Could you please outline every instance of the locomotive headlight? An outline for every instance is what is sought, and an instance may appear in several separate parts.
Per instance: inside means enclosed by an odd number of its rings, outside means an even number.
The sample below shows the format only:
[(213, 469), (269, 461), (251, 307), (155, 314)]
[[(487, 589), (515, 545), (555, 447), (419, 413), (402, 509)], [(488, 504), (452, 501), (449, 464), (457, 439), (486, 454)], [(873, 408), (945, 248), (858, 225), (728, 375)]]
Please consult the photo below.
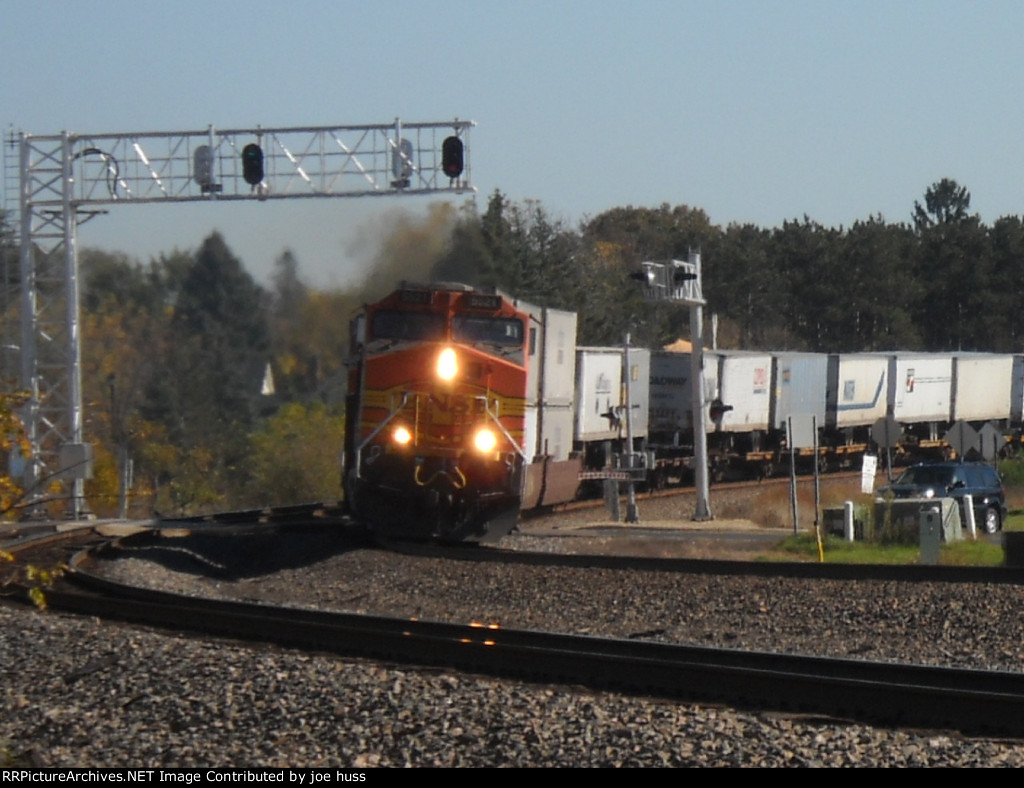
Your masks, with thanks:
[(410, 443), (412, 439), (412, 435), (408, 428), (404, 426), (397, 426), (393, 432), (392, 436), (395, 442), (401, 445), (406, 445)]
[(486, 428), (482, 428), (475, 433), (473, 440), (474, 447), (481, 453), (487, 453), (493, 451), (497, 444), (497, 437), (494, 432)]
[(438, 377), (443, 380), (450, 381), (456, 376), (458, 369), (456, 354), (453, 348), (445, 348), (440, 353), (438, 357), (436, 370)]

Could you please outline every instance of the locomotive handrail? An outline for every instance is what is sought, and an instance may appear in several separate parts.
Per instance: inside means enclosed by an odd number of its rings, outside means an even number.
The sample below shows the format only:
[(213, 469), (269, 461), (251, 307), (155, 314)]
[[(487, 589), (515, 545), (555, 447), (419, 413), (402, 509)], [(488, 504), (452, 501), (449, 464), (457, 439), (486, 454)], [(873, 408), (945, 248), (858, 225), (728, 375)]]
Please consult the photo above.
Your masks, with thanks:
[(403, 392), (402, 400), (398, 407), (389, 414), (387, 418), (380, 423), (355, 450), (355, 471), (357, 479), (361, 479), (361, 455), (363, 448), (371, 442), (405, 407), (409, 399), (410, 391)]
[(488, 398), (485, 396), (478, 396), (475, 398), (483, 403), (485, 413), (495, 424), (522, 459), (526, 462), (526, 456), (524, 450), (520, 448), (514, 439), (501, 423), (496, 414), (492, 413), (489, 407)]

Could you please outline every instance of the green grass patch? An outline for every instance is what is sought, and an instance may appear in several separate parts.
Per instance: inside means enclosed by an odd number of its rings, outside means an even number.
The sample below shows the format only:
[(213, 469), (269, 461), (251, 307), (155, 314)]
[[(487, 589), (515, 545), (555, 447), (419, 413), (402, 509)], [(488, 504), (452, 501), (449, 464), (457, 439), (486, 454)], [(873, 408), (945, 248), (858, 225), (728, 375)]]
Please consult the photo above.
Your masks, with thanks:
[[(904, 544), (876, 544), (861, 542), (850, 542), (828, 535), (824, 541), (822, 553), (825, 563), (901, 565), (916, 564), (920, 562), (920, 551), (918, 545)], [(1003, 564), (1004, 556), (1002, 547), (981, 539), (977, 540), (964, 540), (940, 547), (940, 564), (962, 566), (994, 566)], [(771, 553), (765, 556), (764, 560), (819, 561), (819, 551), (817, 540), (810, 533), (789, 537), (779, 542)]]
[(1001, 545), (994, 544), (982, 539), (977, 540), (965, 540), (940, 547), (940, 563), (946, 565), (969, 566), (996, 566), (1004, 564), (1004, 551)]
[(1017, 509), (1009, 511), (1005, 522), (1003, 525), (1003, 531), (1024, 531), (1024, 510)]
[(997, 467), (999, 473), (1008, 492), (1012, 490), (1024, 490), (1024, 462), (1020, 457), (1000, 462)]

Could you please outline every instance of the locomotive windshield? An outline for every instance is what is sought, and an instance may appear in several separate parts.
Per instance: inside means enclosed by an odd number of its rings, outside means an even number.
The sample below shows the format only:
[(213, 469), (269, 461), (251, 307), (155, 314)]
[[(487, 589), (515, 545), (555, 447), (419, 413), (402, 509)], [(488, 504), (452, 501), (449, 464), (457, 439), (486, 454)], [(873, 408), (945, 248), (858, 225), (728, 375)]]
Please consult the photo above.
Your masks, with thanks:
[(521, 320), (514, 318), (502, 318), (461, 315), (456, 315), (453, 319), (453, 340), (472, 343), (479, 342), (507, 346), (521, 346), (523, 341), (523, 324)]
[(443, 339), (445, 335), (444, 316), (437, 313), (414, 312), (393, 310), (382, 310), (374, 313), (371, 334), (374, 339), (420, 340), (434, 340)]

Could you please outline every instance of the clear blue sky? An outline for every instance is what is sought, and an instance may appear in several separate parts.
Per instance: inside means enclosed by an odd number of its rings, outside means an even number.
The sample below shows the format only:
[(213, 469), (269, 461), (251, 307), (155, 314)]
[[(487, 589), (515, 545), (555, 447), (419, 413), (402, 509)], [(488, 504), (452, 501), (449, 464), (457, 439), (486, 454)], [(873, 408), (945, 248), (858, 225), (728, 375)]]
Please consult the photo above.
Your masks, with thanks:
[[(973, 209), (987, 222), (1024, 212), (1021, 148), (1024, 143), (1024, 3), (1013, 0), (847, 0), (838, 4), (819, 0), (391, 0), (384, 2), (229, 0), (0, 0), (0, 124), (33, 134), (174, 131), (208, 127), (291, 126), (472, 119), (472, 176), (482, 202), (497, 188), (516, 201), (537, 198), (552, 215), (571, 223), (619, 205), (686, 204), (703, 208), (717, 225), (749, 221), (768, 228), (805, 215), (832, 227), (880, 214), (890, 222), (906, 221), (929, 185), (947, 176), (970, 189)], [(305, 279), (319, 286), (346, 283), (373, 253), (365, 242), (396, 210), (423, 212), (427, 198), (285, 201), (238, 205), (121, 206), (81, 228), (80, 244), (125, 252), (145, 262), (162, 251), (193, 249), (216, 228), (253, 274), (264, 280), (283, 248), (294, 249)]]

